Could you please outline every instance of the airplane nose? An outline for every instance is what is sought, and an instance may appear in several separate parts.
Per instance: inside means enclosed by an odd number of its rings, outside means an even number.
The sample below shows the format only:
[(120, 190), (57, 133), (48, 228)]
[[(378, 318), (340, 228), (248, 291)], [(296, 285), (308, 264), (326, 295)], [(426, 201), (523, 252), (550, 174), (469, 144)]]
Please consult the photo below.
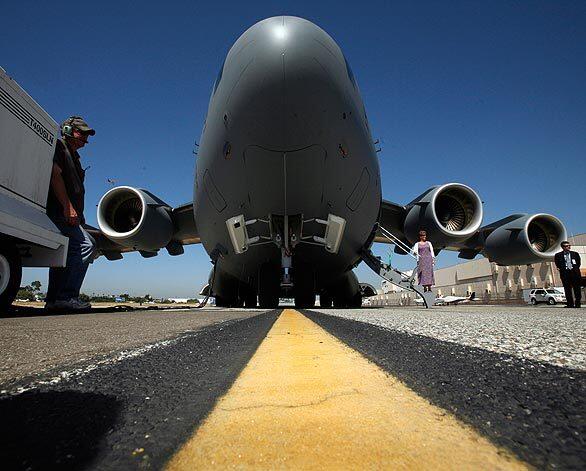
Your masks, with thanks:
[[(240, 37), (229, 52), (221, 81), (231, 85), (231, 90), (221, 89), (221, 82), (216, 93), (223, 100), (227, 125), (246, 129), (248, 143), (276, 150), (292, 150), (315, 144), (321, 141), (328, 129), (328, 123), (338, 115), (342, 116), (344, 104), (348, 102), (348, 74), (345, 59), (340, 49), (330, 36), (316, 25), (304, 19), (293, 17), (274, 17), (260, 22), (253, 26)], [(239, 93), (232, 93), (237, 85)]]

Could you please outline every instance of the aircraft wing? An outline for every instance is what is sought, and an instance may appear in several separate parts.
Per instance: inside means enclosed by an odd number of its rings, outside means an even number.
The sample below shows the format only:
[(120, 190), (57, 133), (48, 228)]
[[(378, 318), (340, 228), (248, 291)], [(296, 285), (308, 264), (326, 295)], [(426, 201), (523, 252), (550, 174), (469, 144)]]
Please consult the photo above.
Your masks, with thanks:
[(436, 255), (442, 250), (458, 251), (461, 259), (472, 259), (481, 254), (499, 265), (518, 265), (536, 263), (551, 259), (559, 249), (560, 242), (566, 238), (566, 230), (562, 222), (552, 215), (541, 213), (531, 215), (527, 214), (512, 214), (488, 225), (482, 226), (483, 212), (483, 204), (479, 196), (471, 187), (458, 183), (448, 183), (430, 188), (407, 204), (403, 205), (382, 199), (374, 242), (395, 244), (394, 253), (405, 254), (418, 239), (418, 232), (423, 229), (427, 231), (427, 238), (433, 245)]
[[(171, 255), (178, 255), (182, 254), (184, 245), (196, 244), (201, 242), (195, 222), (192, 203), (187, 203), (174, 208), (166, 208), (171, 224), (169, 228), (171, 236), (171, 238), (164, 246)], [(123, 253), (138, 251), (142, 256), (147, 258), (157, 255), (159, 247), (153, 246), (153, 248), (141, 246), (140, 239), (137, 244), (123, 240), (116, 240), (111, 238), (102, 230), (86, 224), (84, 227), (96, 242), (99, 256), (104, 256), (109, 260), (117, 260), (123, 258)]]

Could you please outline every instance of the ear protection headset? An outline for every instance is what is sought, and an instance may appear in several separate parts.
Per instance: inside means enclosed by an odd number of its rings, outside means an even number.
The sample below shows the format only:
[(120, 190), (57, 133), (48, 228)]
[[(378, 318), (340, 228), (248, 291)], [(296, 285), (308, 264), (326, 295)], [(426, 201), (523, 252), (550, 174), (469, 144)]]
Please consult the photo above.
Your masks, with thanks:
[(65, 120), (61, 127), (61, 132), (62, 136), (73, 137), (73, 131), (74, 127), (72, 126), (73, 122), (77, 119), (82, 119), (78, 116), (72, 116)]

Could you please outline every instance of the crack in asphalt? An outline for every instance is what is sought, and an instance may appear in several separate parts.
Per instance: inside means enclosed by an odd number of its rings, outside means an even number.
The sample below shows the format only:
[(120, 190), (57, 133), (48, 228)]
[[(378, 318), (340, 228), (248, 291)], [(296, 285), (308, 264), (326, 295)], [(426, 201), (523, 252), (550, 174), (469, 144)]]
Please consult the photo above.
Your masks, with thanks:
[(230, 408), (222, 407), (218, 407), (219, 410), (230, 412), (234, 411), (260, 409), (268, 408), (281, 409), (292, 409), (310, 407), (320, 405), (338, 397), (357, 395), (362, 395), (361, 391), (355, 390), (331, 394), (327, 395), (321, 399), (299, 404), (276, 404), (266, 403), (250, 406), (245, 406)]

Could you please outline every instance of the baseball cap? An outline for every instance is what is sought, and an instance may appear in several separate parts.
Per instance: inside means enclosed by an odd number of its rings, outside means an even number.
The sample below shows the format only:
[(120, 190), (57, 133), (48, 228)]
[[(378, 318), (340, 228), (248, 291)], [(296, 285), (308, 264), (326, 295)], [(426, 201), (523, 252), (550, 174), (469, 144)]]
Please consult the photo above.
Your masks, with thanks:
[(95, 130), (89, 126), (83, 118), (79, 116), (72, 116), (65, 121), (62, 125), (69, 125), (83, 133), (86, 133), (92, 136), (95, 135)]

